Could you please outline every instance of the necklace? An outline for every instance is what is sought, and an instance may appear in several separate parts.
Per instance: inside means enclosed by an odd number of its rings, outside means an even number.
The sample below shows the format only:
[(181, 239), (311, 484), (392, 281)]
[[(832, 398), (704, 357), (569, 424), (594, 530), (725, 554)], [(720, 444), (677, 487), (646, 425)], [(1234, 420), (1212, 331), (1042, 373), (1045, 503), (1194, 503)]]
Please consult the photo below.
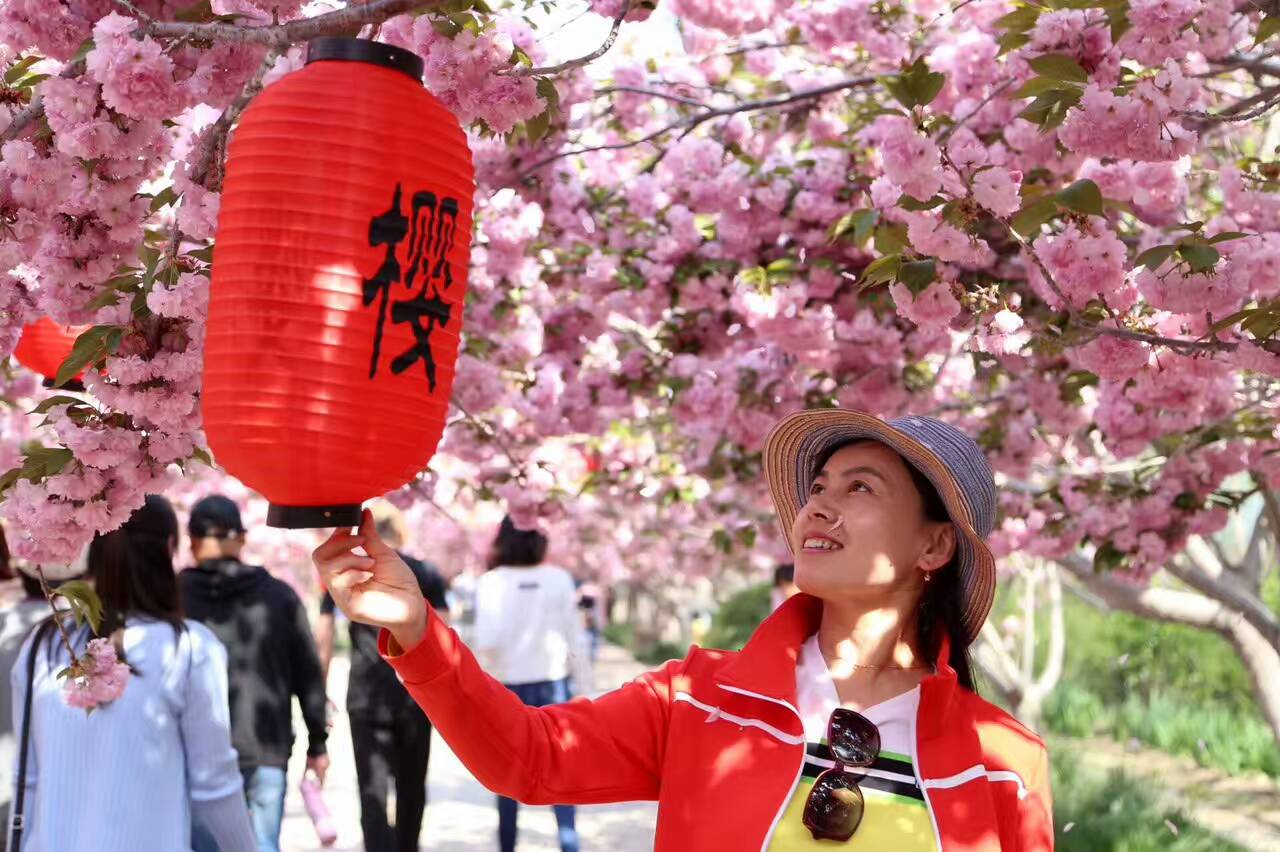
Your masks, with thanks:
[(832, 655), (820, 647), (819, 649), (826, 663), (829, 668), (834, 666), (877, 671), (933, 671), (933, 665), (920, 665), (906, 666), (894, 664), (863, 664), (847, 662), (840, 658)]

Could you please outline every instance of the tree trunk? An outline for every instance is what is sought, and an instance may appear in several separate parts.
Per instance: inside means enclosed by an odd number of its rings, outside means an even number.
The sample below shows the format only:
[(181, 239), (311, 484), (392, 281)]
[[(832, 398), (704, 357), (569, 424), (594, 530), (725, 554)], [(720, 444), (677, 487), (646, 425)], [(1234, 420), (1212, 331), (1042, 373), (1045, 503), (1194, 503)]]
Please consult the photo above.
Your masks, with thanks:
[[(1280, 650), (1273, 638), (1274, 631), (1260, 631), (1258, 622), (1263, 613), (1246, 598), (1241, 599), (1242, 589), (1229, 584), (1229, 578), (1215, 578), (1202, 571), (1181, 566), (1178, 573), (1187, 572), (1197, 591), (1187, 591), (1149, 586), (1137, 587), (1095, 572), (1089, 560), (1077, 554), (1061, 561), (1062, 565), (1110, 607), (1143, 617), (1212, 631), (1226, 638), (1236, 650), (1251, 676), (1260, 707), (1278, 742), (1280, 742)], [(1195, 661), (1179, 661), (1185, 665), (1194, 665)]]
[[(1045, 700), (1060, 680), (1065, 660), (1065, 628), (1060, 574), (1055, 564), (1036, 561), (1022, 567), (1020, 573), (1023, 582), (1021, 659), (1017, 660), (1003, 645), (995, 627), (989, 622), (985, 624), (979, 640), (974, 649), (974, 660), (986, 676), (986, 680), (1021, 721), (1033, 729), (1038, 729)], [(1037, 613), (1042, 606), (1047, 608), (1049, 633), (1046, 659), (1040, 672), (1036, 673)], [(1040, 601), (1036, 591), (1043, 583), (1046, 600)]]

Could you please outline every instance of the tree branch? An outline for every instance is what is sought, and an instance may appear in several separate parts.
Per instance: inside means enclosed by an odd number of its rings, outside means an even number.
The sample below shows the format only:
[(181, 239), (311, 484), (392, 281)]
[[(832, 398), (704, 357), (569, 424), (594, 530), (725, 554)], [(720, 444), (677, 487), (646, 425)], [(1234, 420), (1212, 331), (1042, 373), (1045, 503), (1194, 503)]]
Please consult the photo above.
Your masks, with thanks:
[(630, 11), (633, 0), (624, 0), (621, 8), (615, 17), (610, 31), (603, 43), (595, 50), (584, 56), (564, 62), (554, 66), (526, 68), (520, 67), (499, 71), (500, 75), (522, 77), (551, 75), (575, 68), (584, 66), (604, 55), (615, 43), (623, 21)]
[(1157, 345), (1163, 345), (1186, 354), (1197, 352), (1224, 351), (1236, 351), (1238, 344), (1227, 341), (1209, 341), (1174, 338), (1156, 334), (1109, 326), (1093, 326), (1092, 330), (1100, 334)]
[(1280, 620), (1265, 602), (1250, 593), (1226, 570), (1215, 576), (1204, 560), (1205, 553), (1190, 547), (1184, 552), (1188, 560), (1172, 559), (1165, 567), (1169, 572), (1192, 588), (1215, 600), (1223, 602), (1239, 613), (1276, 648), (1280, 651)]
[[(222, 175), (215, 167), (223, 159), (226, 139), (232, 125), (249, 103), (262, 90), (264, 78), (281, 53), (273, 48), (267, 54), (251, 79), (246, 83), (237, 97), (224, 111), (207, 133), (202, 142), (200, 155), (190, 176), (191, 181), (215, 192), (220, 191)], [(217, 172), (216, 179), (210, 182), (209, 177)]]
[(1045, 697), (1055, 688), (1063, 673), (1065, 658), (1065, 623), (1061, 579), (1058, 566), (1051, 562), (1044, 562), (1043, 566), (1048, 584), (1048, 599), (1050, 626), (1049, 644), (1045, 667), (1034, 685), (1040, 697)]
[(1147, 618), (1205, 629), (1226, 635), (1231, 629), (1233, 618), (1239, 617), (1221, 603), (1201, 594), (1151, 586), (1141, 587), (1095, 572), (1090, 561), (1081, 554), (1073, 554), (1058, 562), (1111, 608), (1132, 613)]
[(599, 89), (595, 92), (595, 96), (600, 97), (616, 93), (633, 93), (700, 108), (709, 108), (705, 102), (646, 88), (623, 85), (625, 86), (612, 86)]
[[(1205, 122), (1234, 122), (1249, 121), (1260, 117), (1280, 104), (1280, 85), (1274, 85), (1263, 89), (1251, 96), (1243, 99), (1216, 113), (1191, 110), (1181, 110), (1179, 114)], [(1251, 109), (1259, 104), (1256, 109)]]
[(412, 10), (440, 5), (445, 0), (372, 0), (364, 5), (351, 5), (336, 11), (283, 24), (254, 27), (223, 23), (189, 23), (152, 21), (139, 28), (138, 34), (160, 38), (185, 38), (246, 44), (260, 44), (280, 48), (321, 36), (341, 34), (371, 24), (378, 24), (392, 17)]
[(840, 91), (874, 84), (878, 78), (871, 76), (864, 76), (844, 80), (824, 86), (773, 98), (744, 102), (727, 107), (711, 108), (671, 123), (640, 138), (623, 142), (578, 148), (559, 152), (536, 162), (523, 172), (520, 179), (524, 179), (545, 166), (564, 158), (603, 150), (620, 150), (644, 144), (677, 130), (691, 131), (701, 124), (716, 118), (740, 113), (764, 110), (818, 98)]

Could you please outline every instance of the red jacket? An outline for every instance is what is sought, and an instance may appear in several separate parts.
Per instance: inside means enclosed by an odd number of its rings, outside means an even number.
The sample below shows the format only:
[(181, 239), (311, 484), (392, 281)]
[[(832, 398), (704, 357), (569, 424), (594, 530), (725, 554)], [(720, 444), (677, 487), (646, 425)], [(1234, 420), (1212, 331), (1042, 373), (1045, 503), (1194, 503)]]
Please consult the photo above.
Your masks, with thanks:
[[(655, 852), (764, 850), (798, 783), (805, 756), (803, 725), (795, 706), (797, 658), (802, 645), (817, 629), (823, 606), (817, 598), (798, 594), (765, 621), (740, 653), (693, 648), (685, 659), (671, 662), (602, 697), (534, 710), (482, 671), (458, 636), (432, 613), (423, 641), (402, 655), (387, 658), (443, 737), (478, 780), (491, 790), (530, 804), (582, 804), (642, 800), (659, 801)], [(942, 852), (989, 850), (1039, 852), (1053, 848), (1047, 753), (1041, 740), (1006, 713), (957, 685), (955, 672), (946, 665), (922, 682), (913, 763), (931, 809)]]

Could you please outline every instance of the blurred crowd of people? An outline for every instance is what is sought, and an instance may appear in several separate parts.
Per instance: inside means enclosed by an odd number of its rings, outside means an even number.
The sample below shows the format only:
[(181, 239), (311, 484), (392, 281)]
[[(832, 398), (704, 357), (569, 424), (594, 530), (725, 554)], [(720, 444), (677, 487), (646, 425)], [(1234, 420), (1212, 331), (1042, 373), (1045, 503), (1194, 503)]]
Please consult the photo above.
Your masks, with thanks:
[[(343, 618), (325, 592), (312, 619), (295, 588), (263, 567), (242, 561), (249, 536), (238, 505), (223, 495), (209, 495), (195, 504), (186, 520), (186, 548), (180, 551), (180, 520), (169, 500), (154, 495), (116, 531), (96, 537), (77, 564), (33, 567), (11, 559), (0, 534), (0, 636), (0, 662), (11, 675), (0, 701), (0, 806), (6, 828), (2, 847), (21, 852), (75, 849), (129, 852), (278, 852), (295, 733), (292, 722), (295, 700), (305, 725), (306, 781), (323, 786), (328, 770), (329, 715), (336, 709), (325, 688)], [(400, 511), (380, 501), (371, 508), (377, 529), (412, 569), (425, 601), (458, 628), (489, 672), (532, 707), (561, 702), (592, 689), (591, 665), (604, 623), (604, 594), (562, 568), (546, 564), (547, 537), (504, 518), (493, 540), (484, 574), (459, 574), (452, 588), (436, 567), (403, 551), (409, 537)], [(344, 706), (350, 722), (365, 849), (369, 852), (415, 852), (423, 836), (431, 724), (383, 659), (374, 627), (348, 622), (350, 668)], [(103, 604), (97, 636), (108, 639), (131, 675), (121, 697), (90, 714), (65, 703), (60, 674), (71, 663), (67, 645), (82, 655), (95, 634), (69, 617), (52, 619), (40, 577), (52, 588), (71, 580), (89, 581)], [(499, 849), (508, 852), (516, 847), (518, 805), (498, 797)], [(579, 849), (573, 807), (554, 808), (564, 852)], [(110, 780), (92, 769), (111, 766)]]

